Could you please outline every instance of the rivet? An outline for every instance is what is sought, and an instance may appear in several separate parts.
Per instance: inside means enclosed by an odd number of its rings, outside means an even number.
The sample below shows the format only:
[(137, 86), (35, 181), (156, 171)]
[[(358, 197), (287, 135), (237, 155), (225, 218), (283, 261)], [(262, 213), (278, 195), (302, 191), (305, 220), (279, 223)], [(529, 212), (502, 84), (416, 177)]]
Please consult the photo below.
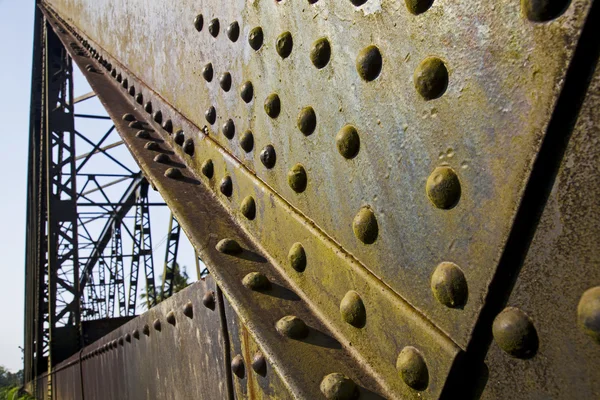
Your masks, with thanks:
[(221, 181), (220, 186), (220, 190), (222, 194), (228, 197), (232, 195), (233, 188), (232, 184), (232, 180), (230, 176), (225, 176)]
[(309, 333), (309, 329), (303, 320), (295, 316), (290, 315), (282, 318), (276, 323), (276, 330), (282, 335), (294, 339), (303, 339), (307, 337)]
[(121, 73), (118, 73), (116, 77), (117, 82), (121, 83), (123, 79)]
[(306, 269), (307, 260), (305, 251), (301, 243), (294, 243), (290, 249), (288, 253), (288, 259), (292, 268), (298, 272), (302, 272)]
[(155, 319), (153, 323), (153, 326), (155, 330), (160, 332), (162, 328), (161, 325), (161, 323), (159, 319)]
[(264, 105), (265, 112), (272, 118), (276, 118), (279, 116), (281, 108), (281, 104), (280, 99), (278, 95), (274, 93), (271, 93), (266, 99)]
[(111, 76), (114, 78), (116, 78), (117, 74), (117, 72), (114, 68), (111, 72)]
[(221, 76), (219, 80), (220, 87), (226, 92), (230, 91), (232, 81), (230, 72), (226, 72), (221, 75)]
[(204, 306), (209, 309), (214, 310), (215, 306), (215, 300), (214, 293), (215, 292), (212, 291), (205, 293), (202, 300)]
[(118, 346), (118, 340), (116, 339), (112, 341), (111, 344), (113, 349), (116, 349)]
[(248, 219), (250, 220), (254, 220), (256, 213), (256, 207), (254, 199), (252, 196), (247, 196), (242, 202), (240, 208), (241, 213)]
[(151, 112), (152, 114), (153, 109), (152, 104), (149, 100), (145, 105), (144, 108), (145, 111), (150, 114)]
[(205, 65), (202, 70), (202, 75), (204, 79), (208, 82), (211, 82), (214, 74), (212, 63), (209, 63)]
[(130, 113), (127, 113), (123, 115), (122, 118), (124, 121), (135, 121), (136, 119), (134, 115)]
[(122, 83), (122, 87), (126, 89), (128, 88), (128, 79), (126, 78), (124, 79), (123, 79)]
[(428, 386), (429, 378), (428, 368), (424, 359), (419, 350), (412, 346), (405, 346), (398, 356), (396, 363), (396, 367), (403, 381), (410, 387), (416, 390), (422, 391)]
[(324, 377), (320, 385), (320, 390), (327, 400), (351, 400), (359, 398), (359, 390), (356, 384), (348, 377), (340, 373), (332, 373)]
[(244, 361), (241, 355), (238, 354), (232, 359), (231, 366), (232, 371), (238, 378), (243, 379), (245, 375)]
[(165, 177), (173, 179), (180, 179), (184, 176), (179, 168), (171, 167), (166, 170), (164, 174)]
[(208, 159), (202, 164), (201, 169), (202, 172), (206, 177), (210, 179), (213, 177), (214, 171), (213, 163), (211, 159)]
[(128, 332), (125, 336), (125, 339), (127, 342), (131, 342), (131, 336)]
[(521, 0), (521, 7), (523, 12), (530, 21), (535, 22), (545, 22), (556, 18), (562, 14), (568, 7), (570, 3), (570, 0)]
[(378, 223), (374, 213), (370, 207), (362, 207), (359, 211), (354, 218), (353, 223), (353, 230), (356, 237), (362, 242), (366, 244), (371, 244), (375, 242), (378, 236)]
[(513, 307), (507, 307), (501, 313), (496, 316), (492, 326), (492, 332), (495, 341), (501, 349), (510, 355), (517, 358), (529, 358), (534, 355), (538, 347), (538, 337), (537, 332), (531, 320), (525, 313), (518, 309)]
[(183, 313), (186, 317), (191, 318), (193, 318), (193, 304), (190, 300), (183, 308)]
[(153, 142), (149, 142), (145, 144), (144, 148), (148, 150), (154, 151), (158, 151), (160, 148), (158, 144), (159, 143)]
[(185, 134), (183, 130), (178, 130), (174, 136), (174, 141), (177, 145), (182, 146), (185, 140)]
[(257, 374), (262, 376), (266, 376), (267, 371), (267, 367), (266, 360), (264, 356), (261, 352), (257, 352), (254, 356), (252, 362), (252, 368)]
[(351, 159), (355, 157), (358, 153), (360, 148), (360, 138), (357, 131), (355, 127), (351, 125), (346, 125), (340, 129), (335, 138), (338, 151), (343, 157), (347, 159)]
[(357, 7), (363, 5), (368, 0), (350, 0), (353, 5)]
[(118, 344), (122, 346), (124, 345), (124, 338), (122, 337), (118, 339)]
[(139, 105), (143, 104), (143, 97), (142, 93), (138, 93), (137, 95), (136, 93), (135, 100)]
[(436, 167), (435, 169), (428, 178), (426, 184), (426, 192), (429, 199), (437, 208), (444, 209), (451, 209), (458, 203), (461, 196), (461, 185), (457, 175), (453, 169), (447, 166)]
[(306, 172), (304, 168), (301, 164), (296, 164), (288, 173), (287, 177), (289, 186), (296, 192), (299, 193), (304, 192), (307, 186), (307, 176)]
[(244, 102), (249, 103), (252, 101), (254, 93), (253, 92), (253, 86), (251, 82), (247, 80), (241, 87), (240, 91), (240, 95)]
[(153, 117), (154, 121), (160, 124), (160, 122), (161, 124), (163, 119), (162, 112), (159, 110), (157, 110), (153, 115)]
[(216, 122), (216, 111), (214, 106), (211, 106), (206, 110), (205, 115), (207, 122), (212, 125), (213, 124)]
[(168, 323), (172, 325), (176, 325), (176, 321), (175, 314), (173, 310), (172, 310), (170, 311), (169, 311), (166, 317)]
[(133, 330), (132, 334), (135, 339), (139, 339), (140, 336), (139, 331), (140, 330), (137, 329)]
[(246, 130), (240, 137), (239, 142), (240, 146), (245, 152), (249, 152), (253, 150), (254, 141), (252, 131), (248, 130)]
[(577, 315), (578, 324), (585, 334), (593, 338), (598, 343), (600, 343), (600, 286), (596, 286), (585, 291), (578, 302)]
[(261, 27), (256, 27), (251, 30), (249, 34), (248, 41), (252, 49), (256, 51), (258, 51), (261, 47), (263, 43), (264, 35), (263, 37), (263, 32)]
[(430, 8), (433, 2), (433, 0), (405, 0), (405, 2), (406, 6), (410, 13), (415, 14), (413, 15), (418, 15), (425, 12), (426, 11)]
[(436, 57), (428, 57), (421, 62), (414, 72), (413, 78), (415, 87), (418, 93), (426, 100), (432, 100), (438, 98), (443, 95), (446, 90), (448, 83), (448, 72), (443, 61)]
[(321, 69), (325, 67), (329, 62), (331, 55), (331, 47), (329, 41), (324, 37), (317, 40), (312, 44), (312, 48), (310, 54), (310, 59), (313, 64), (316, 68)]
[(209, 33), (214, 37), (216, 38), (218, 36), (220, 27), (219, 20), (216, 18), (209, 22), (208, 29)]
[(143, 328), (143, 333), (147, 336), (151, 335), (150, 334), (150, 330), (148, 324), (145, 324)]
[(233, 42), (235, 42), (238, 40), (240, 31), (238, 22), (234, 21), (228, 26), (227, 31), (227, 35), (229, 39)]
[(225, 137), (230, 140), (234, 138), (235, 132), (235, 127), (234, 123), (232, 119), (228, 119), (223, 125), (222, 128), (222, 132)]
[(154, 157), (154, 161), (160, 163), (166, 164), (170, 162), (170, 159), (168, 155), (164, 153), (160, 153)]
[(242, 281), (243, 285), (248, 288), (254, 291), (263, 291), (271, 289), (271, 284), (268, 278), (263, 274), (259, 272), (251, 272), (244, 277)]
[(143, 126), (141, 122), (139, 121), (133, 121), (128, 124), (128, 125), (130, 128), (137, 129), (143, 129)]
[(271, 169), (275, 166), (276, 160), (276, 153), (274, 147), (270, 144), (266, 146), (265, 146), (261, 152), (260, 155), (260, 159), (262, 163), (267, 169)]
[(194, 20), (194, 25), (195, 29), (199, 32), (202, 30), (203, 26), (203, 16), (200, 14), (196, 16)]
[(173, 131), (173, 125), (171, 120), (169, 119), (167, 119), (162, 125), (163, 129), (169, 133), (172, 133)]
[(195, 149), (193, 139), (189, 138), (184, 142), (183, 147), (184, 154), (185, 153), (189, 155), (189, 156), (193, 156), (195, 151)]
[(316, 127), (317, 122), (315, 113), (313, 107), (307, 106), (302, 109), (299, 114), (297, 120), (297, 125), (299, 130), (306, 136), (311, 135), (314, 131)]
[(431, 278), (431, 288), (434, 295), (440, 303), (448, 307), (455, 308), (459, 308), (465, 305), (468, 295), (468, 286), (463, 271), (455, 264), (451, 262), (441, 262), (436, 268)]
[(293, 41), (292, 36), (290, 32), (287, 31), (278, 36), (276, 43), (276, 50), (279, 55), (284, 59), (288, 57), (291, 54), (293, 46)]
[(219, 252), (226, 254), (238, 254), (242, 252), (243, 250), (242, 248), (236, 240), (228, 238), (226, 238), (221, 240), (217, 243), (216, 248)]
[(135, 88), (132, 84), (132, 87), (131, 85), (128, 91), (129, 95), (134, 96), (135, 96), (136, 90), (135, 92)]
[(344, 321), (353, 326), (359, 328), (363, 328), (366, 324), (366, 310), (363, 302), (359, 294), (355, 291), (348, 291), (342, 300), (340, 304), (340, 312), (342, 317)]
[(380, 51), (375, 45), (371, 45), (360, 51), (356, 60), (356, 67), (359, 74), (363, 80), (367, 81), (371, 81), (377, 78), (381, 72), (382, 66), (382, 57)]

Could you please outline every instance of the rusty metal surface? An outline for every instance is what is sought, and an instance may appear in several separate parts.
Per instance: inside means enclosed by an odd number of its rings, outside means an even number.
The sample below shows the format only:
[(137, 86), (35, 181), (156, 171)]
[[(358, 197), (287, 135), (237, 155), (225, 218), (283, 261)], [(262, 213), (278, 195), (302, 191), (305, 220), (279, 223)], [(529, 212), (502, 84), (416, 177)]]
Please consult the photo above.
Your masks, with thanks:
[[(294, 397), (284, 383), (282, 379), (265, 354), (264, 350), (260, 348), (248, 330), (239, 319), (227, 300), (225, 300), (224, 304), (230, 343), (232, 365), (232, 377), (235, 399), (290, 399)], [(243, 360), (240, 364), (237, 359)], [(235, 359), (237, 364), (233, 363)]]
[(531, 318), (539, 339), (539, 347), (534, 356), (526, 360), (511, 357), (493, 342), (485, 361), (488, 369), (486, 386), (482, 398), (491, 399), (512, 397), (526, 399), (589, 399), (600, 398), (600, 374), (597, 366), (600, 355), (600, 345), (587, 335), (578, 323), (578, 305), (584, 292), (593, 287), (600, 286), (600, 248), (597, 241), (600, 236), (600, 216), (598, 209), (600, 194), (600, 175), (598, 171), (598, 155), (600, 151), (600, 68), (596, 67), (596, 71), (574, 130), (567, 148), (557, 176), (524, 264), (507, 305), (521, 310)]
[[(340, 300), (324, 303), (312, 299), (301, 291), (297, 294), (280, 273), (288, 267), (275, 264), (259, 255), (259, 251), (213, 195), (214, 181), (192, 175), (192, 171), (183, 167), (183, 160), (199, 165), (208, 156), (213, 158), (215, 175), (221, 176), (222, 166), (237, 163), (208, 138), (194, 144), (194, 158), (187, 155), (161, 127), (146, 117), (146, 113), (106, 70), (83, 50), (84, 56), (80, 56), (71, 36), (66, 33), (63, 38), (66, 45), (74, 48), (72, 54), (114, 121), (125, 142), (152, 184), (160, 191), (196, 247), (244, 323), (263, 347), (268, 349), (273, 363), (297, 396), (309, 399), (319, 395), (319, 383), (327, 373), (339, 371), (355, 380), (367, 397), (381, 393), (388, 397), (437, 397), (443, 388), (445, 380), (459, 349), (413, 309), (328, 242), (318, 238), (306, 244), (310, 250), (313, 245), (349, 272), (336, 277), (331, 275), (321, 282), (329, 290), (335, 290)], [(310, 326), (340, 344), (333, 349), (320, 346), (313, 348), (302, 342), (283, 343), (273, 327), (277, 319), (288, 314), (300, 315)], [(429, 382), (425, 391), (415, 391), (397, 378), (396, 357), (405, 346), (415, 346), (424, 354), (429, 372)], [(356, 288), (358, 284), (371, 322), (360, 330), (344, 322), (339, 315), (339, 303), (347, 290)], [(178, 115), (106, 54), (96, 53), (106, 59), (140, 91), (153, 103), (154, 110), (161, 109), (165, 119), (170, 118), (174, 127), (181, 127), (187, 132), (195, 131), (188, 121)], [(242, 287), (241, 280), (248, 272), (261, 271), (280, 287), (283, 293), (290, 293), (298, 300), (292, 301), (287, 297), (279, 298), (277, 292), (271, 296), (259, 296)], [(282, 218), (299, 232), (318, 232), (295, 215), (281, 199), (268, 193), (268, 189), (263, 187), (274, 213), (270, 218)], [(224, 237), (235, 237), (245, 250), (240, 258), (219, 253), (214, 246)], [(126, 112), (133, 113), (150, 134), (149, 140), (135, 136), (138, 129), (119, 118)], [(318, 360), (335, 371), (307, 368), (301, 375), (285, 371), (298, 363), (311, 367)], [(175, 179), (164, 177), (168, 168), (182, 168), (182, 177)], [(167, 154), (171, 161), (166, 164), (153, 161), (157, 151)], [(375, 312), (380, 306), (393, 311), (386, 317)], [(237, 168), (229, 171), (249, 178), (247, 170)], [(312, 268), (306, 272), (322, 274), (324, 269)], [(318, 319), (324, 311), (333, 318)], [(155, 143), (154, 150), (145, 146), (149, 141)], [(306, 280), (304, 290), (312, 289)], [(347, 280), (347, 285), (335, 285)], [(317, 309), (310, 312), (309, 305)], [(274, 319), (264, 319), (268, 314)], [(263, 197), (262, 192), (254, 195)]]
[[(312, 5), (301, 1), (233, 1), (217, 5), (208, 2), (182, 1), (175, 7), (168, 1), (141, 2), (122, 0), (81, 1), (51, 0), (57, 10), (198, 127), (207, 126), (207, 132), (236, 162), (227, 161), (227, 171), (233, 175), (234, 195), (252, 187), (282, 199), (293, 208), (294, 216), (318, 231), (298, 236), (296, 242), (321, 234), (342, 247), (344, 257), (351, 257), (428, 317), (462, 347), (466, 347), (510, 229), (522, 193), (562, 83), (573, 50), (591, 2), (573, 0), (563, 14), (545, 24), (528, 21), (517, 2), (499, 5), (495, 0), (475, 4), (437, 1), (423, 14), (412, 16), (402, 2), (370, 0), (359, 8), (347, 1), (319, 1)], [(436, 265), (443, 261), (453, 261), (464, 271), (468, 285), (468, 300), (463, 308), (451, 309), (440, 305), (431, 293), (429, 279)], [(446, 164), (455, 170), (462, 189), (459, 202), (452, 210), (437, 209), (424, 193), (427, 179), (435, 168)], [(413, 74), (428, 55), (441, 58), (449, 73), (448, 87), (442, 97), (426, 102), (414, 88)], [(378, 234), (375, 243), (367, 245), (356, 239), (352, 227), (354, 217), (363, 206), (371, 207), (377, 220)], [(361, 50), (372, 44), (380, 48), (383, 67), (377, 79), (366, 83), (355, 68)], [(262, 220), (248, 227), (277, 260), (284, 261), (272, 248), (281, 246), (277, 226), (287, 226), (287, 222)], [(360, 151), (349, 161), (337, 153), (334, 137), (345, 124), (355, 125), (360, 136)], [(331, 46), (331, 60), (323, 69), (314, 68), (309, 57), (313, 41), (326, 36)], [(295, 125), (299, 113), (306, 105), (314, 108), (318, 122), (315, 132), (305, 137)], [(298, 195), (288, 185), (288, 172), (299, 162), (309, 175), (306, 190)], [(288, 30), (294, 39), (291, 55), (282, 59), (275, 50), (277, 37)], [(274, 120), (263, 111), (264, 100), (273, 92), (281, 98), (281, 114)], [(260, 150), (272, 143), (277, 155), (275, 167), (267, 170), (259, 159)], [(249, 31), (261, 25), (265, 43), (255, 52), (248, 43)], [(237, 142), (241, 134), (249, 128), (254, 134), (254, 148), (247, 154)], [(254, 99), (248, 104), (241, 100), (238, 88), (247, 80), (253, 81)], [(235, 120), (236, 132), (233, 140), (227, 140), (219, 129), (228, 118)], [(239, 39), (233, 43), (224, 32), (233, 20), (240, 25)], [(218, 79), (226, 70), (234, 83), (229, 91), (221, 90)], [(269, 197), (260, 197), (258, 215), (272, 214)], [(309, 293), (316, 302), (325, 302), (334, 288)], [(221, 29), (216, 39), (207, 31), (211, 19), (219, 18)], [(201, 75), (202, 67), (211, 62), (215, 75), (209, 84)], [(204, 29), (199, 33), (192, 22), (197, 13), (204, 15)], [(207, 123), (204, 113), (211, 106), (216, 107), (216, 123)], [(237, 161), (246, 166), (252, 179), (241, 177)], [(233, 197), (230, 211), (235, 214), (241, 198)], [(328, 255), (317, 251), (313, 259), (329, 259)], [(307, 280), (290, 274), (299, 286)], [(204, 135), (188, 131), (196, 140)]]

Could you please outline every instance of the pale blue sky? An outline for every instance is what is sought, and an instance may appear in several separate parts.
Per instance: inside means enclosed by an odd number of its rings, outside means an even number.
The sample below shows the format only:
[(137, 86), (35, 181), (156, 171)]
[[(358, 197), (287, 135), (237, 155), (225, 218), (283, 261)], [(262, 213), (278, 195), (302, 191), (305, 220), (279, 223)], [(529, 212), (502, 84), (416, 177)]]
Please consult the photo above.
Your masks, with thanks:
[[(5, 194), (0, 197), (0, 207), (2, 226), (0, 230), (0, 248), (2, 255), (0, 266), (0, 320), (2, 324), (0, 331), (0, 364), (14, 371), (23, 368), (20, 347), (23, 341), (25, 226), (29, 115), (34, 0), (0, 0), (0, 53), (2, 57), (0, 68), (0, 117), (4, 140), (0, 146), (0, 177)], [(161, 275), (165, 249), (163, 241), (168, 227), (169, 210), (165, 207), (151, 209), (156, 278), (158, 283)], [(181, 240), (178, 262), (186, 267), (192, 281), (196, 279), (193, 250), (187, 240)], [(79, 120), (75, 123), (78, 130), (92, 136), (105, 132), (111, 125), (109, 121)], [(101, 108), (96, 98), (77, 105), (76, 113), (100, 114)], [(134, 169), (136, 164), (121, 145), (111, 153), (126, 165)], [(91, 90), (77, 70), (75, 76), (75, 97)], [(151, 191), (151, 201), (161, 201), (160, 197)], [(97, 156), (89, 165), (105, 162)], [(131, 248), (129, 244), (124, 237), (123, 249)], [(119, 195), (119, 185), (110, 189)], [(83, 153), (88, 149), (80, 148), (77, 153)], [(114, 133), (114, 138), (106, 143), (119, 140)]]

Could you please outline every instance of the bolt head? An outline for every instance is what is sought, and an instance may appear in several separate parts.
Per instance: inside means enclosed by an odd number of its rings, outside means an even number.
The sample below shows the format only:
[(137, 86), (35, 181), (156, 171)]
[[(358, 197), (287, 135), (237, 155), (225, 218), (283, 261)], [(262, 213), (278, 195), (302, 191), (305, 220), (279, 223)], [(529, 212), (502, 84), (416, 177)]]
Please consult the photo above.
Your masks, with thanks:
[(248, 219), (253, 221), (256, 215), (256, 205), (253, 197), (251, 196), (247, 196), (242, 202), (240, 208), (241, 213)]
[(346, 125), (337, 133), (336, 138), (336, 142), (337, 148), (339, 152), (343, 157), (347, 159), (351, 159), (355, 157), (358, 153), (360, 148), (360, 138), (357, 131), (355, 127), (351, 125)]
[(252, 101), (254, 95), (252, 82), (248, 81), (241, 86), (240, 91), (240, 95), (244, 102), (249, 103)]
[(241, 253), (243, 249), (235, 239), (226, 238), (221, 240), (217, 243), (216, 248), (220, 252), (226, 254), (233, 255)]
[(409, 12), (415, 15), (419, 15), (419, 14), (423, 13), (429, 9), (433, 3), (433, 0), (405, 0), (405, 3), (407, 8)]
[(360, 51), (356, 60), (356, 68), (361, 78), (366, 81), (372, 81), (378, 77), (381, 72), (382, 68), (382, 62), (383, 62), (381, 54), (378, 48), (374, 45), (370, 45)]
[(212, 63), (209, 63), (205, 65), (202, 70), (202, 75), (204, 79), (208, 82), (211, 82), (213, 77), (213, 72), (214, 74)]
[(204, 306), (212, 310), (216, 309), (215, 308), (215, 295), (213, 291), (212, 291), (205, 293), (202, 300)]
[(208, 159), (202, 164), (201, 169), (202, 173), (208, 178), (210, 179), (213, 177), (214, 173), (214, 168), (213, 163), (211, 159)]
[(186, 317), (191, 318), (193, 318), (193, 304), (190, 300), (183, 308), (183, 313)]
[(411, 346), (406, 346), (400, 353), (397, 359), (396, 367), (403, 381), (411, 388), (421, 391), (427, 388), (429, 381), (429, 377), (427, 365), (420, 351)]
[(195, 151), (194, 143), (193, 139), (189, 138), (183, 143), (183, 152), (190, 156), (193, 156)]
[(161, 331), (162, 327), (161, 326), (161, 321), (159, 319), (155, 319), (153, 323), (153, 326), (156, 331)]
[(168, 323), (175, 326), (176, 324), (176, 319), (175, 314), (173, 310), (172, 310), (170, 311), (169, 311), (166, 317)]
[(331, 55), (331, 47), (329, 41), (325, 38), (320, 38), (313, 43), (312, 48), (310, 54), (310, 59), (313, 64), (317, 69), (321, 69), (325, 67), (329, 62)]
[(263, 43), (264, 38), (262, 28), (260, 27), (254, 27), (250, 32), (248, 37), (248, 41), (252, 49), (256, 51), (258, 51), (261, 47)]
[(362, 207), (359, 211), (354, 218), (353, 223), (353, 230), (356, 237), (362, 242), (366, 244), (373, 244), (377, 240), (378, 234), (378, 224), (377, 220), (373, 211), (370, 207)]
[(270, 144), (266, 146), (265, 146), (261, 152), (259, 157), (262, 163), (267, 169), (271, 169), (275, 166), (276, 160), (276, 153), (274, 147)]
[(413, 77), (415, 88), (420, 95), (426, 100), (432, 100), (441, 97), (444, 93), (448, 85), (448, 71), (443, 61), (436, 57), (428, 57), (421, 62), (414, 72)]
[(245, 375), (245, 372), (244, 361), (241, 355), (237, 355), (232, 359), (231, 366), (232, 371), (238, 378), (243, 379)]
[(449, 262), (441, 262), (436, 268), (431, 278), (431, 288), (434, 295), (439, 302), (447, 307), (456, 308), (462, 308), (466, 303), (468, 296), (468, 286), (463, 272), (456, 264)]
[(294, 243), (291, 247), (288, 254), (288, 259), (292, 268), (298, 272), (304, 272), (307, 263), (306, 254), (304, 249), (301, 243)]
[(300, 112), (297, 119), (297, 126), (300, 131), (306, 136), (310, 135), (315, 131), (317, 122), (316, 115), (312, 107), (308, 106), (303, 108)]
[(196, 16), (194, 20), (194, 25), (195, 29), (199, 32), (202, 30), (203, 26), (203, 16), (200, 14)]
[(209, 124), (213, 125), (216, 121), (216, 111), (215, 107), (212, 106), (208, 108), (205, 113), (205, 118)]
[(584, 333), (594, 339), (598, 343), (600, 343), (600, 286), (596, 286), (585, 291), (581, 297), (578, 305), (577, 312), (578, 325)]
[(306, 172), (304, 168), (301, 164), (296, 164), (288, 173), (288, 184), (296, 193), (300, 193), (304, 192), (307, 186), (308, 181)]
[(307, 337), (309, 333), (309, 329), (303, 320), (295, 316), (290, 315), (282, 318), (276, 323), (276, 330), (283, 336), (294, 339), (298, 340), (303, 339)]
[(259, 352), (254, 355), (252, 362), (252, 368), (255, 372), (256, 373), (261, 376), (266, 376), (267, 370), (267, 365), (266, 360), (264, 356), (261, 352)]
[(361, 297), (356, 291), (348, 291), (340, 303), (340, 313), (344, 321), (357, 328), (363, 328), (366, 324), (367, 316), (365, 307)]
[(526, 359), (535, 355), (539, 344), (537, 332), (529, 316), (519, 309), (512, 307), (507, 307), (501, 313), (496, 316), (492, 326), (492, 331), (494, 339), (498, 346), (504, 351), (513, 357)]
[(251, 130), (246, 130), (241, 136), (239, 141), (240, 145), (240, 147), (247, 153), (253, 150), (254, 141), (253, 134)]
[(288, 57), (291, 54), (293, 46), (293, 40), (292, 36), (290, 32), (285, 32), (278, 36), (276, 43), (276, 50), (280, 57), (284, 59)]
[(244, 277), (242, 281), (243, 285), (248, 288), (254, 291), (265, 291), (271, 289), (271, 284), (268, 278), (263, 274), (259, 272), (251, 272)]
[(210, 35), (216, 38), (217, 37), (219, 33), (220, 25), (219, 20), (216, 18), (209, 22), (208, 28)]
[(172, 167), (170, 168), (169, 168), (165, 171), (164, 176), (171, 179), (180, 179), (184, 176), (179, 168)]
[(232, 42), (236, 42), (238, 40), (240, 31), (239, 25), (237, 21), (233, 21), (228, 27), (226, 32), (228, 37)]
[(444, 209), (451, 209), (457, 205), (461, 196), (461, 184), (455, 171), (451, 168), (447, 166), (442, 166), (436, 168), (427, 179), (426, 188), (426, 192), (429, 199), (437, 208)]
[(278, 117), (280, 113), (281, 109), (281, 102), (279, 96), (275, 93), (271, 93), (266, 99), (264, 105), (264, 109), (268, 116), (274, 119)]
[(320, 389), (325, 398), (331, 400), (351, 400), (359, 398), (359, 390), (356, 384), (348, 377), (340, 373), (333, 373), (324, 377), (320, 385)]
[(223, 125), (222, 128), (222, 132), (225, 137), (230, 140), (234, 138), (235, 132), (235, 127), (234, 123), (232, 119), (228, 119)]
[(185, 140), (185, 133), (181, 130), (180, 130), (176, 132), (174, 136), (174, 142), (180, 146), (183, 145), (183, 144)]

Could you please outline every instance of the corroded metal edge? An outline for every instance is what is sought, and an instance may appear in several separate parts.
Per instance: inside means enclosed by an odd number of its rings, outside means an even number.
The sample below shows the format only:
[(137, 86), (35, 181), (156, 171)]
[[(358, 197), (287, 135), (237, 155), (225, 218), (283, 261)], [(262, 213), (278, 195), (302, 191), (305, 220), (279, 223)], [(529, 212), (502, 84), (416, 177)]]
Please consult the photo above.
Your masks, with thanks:
[[(406, 303), (370, 275), (326, 238), (313, 239), (318, 232), (265, 187), (254, 187), (251, 174), (208, 138), (201, 134), (189, 123), (123, 68), (122, 72), (137, 89), (144, 88), (145, 101), (150, 99), (172, 118), (173, 125), (203, 137), (202, 144), (194, 143), (195, 155), (191, 158), (175, 145), (172, 138), (153, 122), (144, 122), (161, 134), (153, 136), (158, 143), (165, 139), (171, 146), (163, 151), (173, 155), (171, 148), (181, 157), (174, 160), (174, 165), (184, 166), (178, 159), (184, 160), (200, 169), (198, 164), (206, 158), (212, 158), (215, 165), (215, 171), (228, 170), (236, 183), (252, 188), (273, 208), (263, 216), (282, 220), (299, 233), (298, 237), (307, 237), (313, 240), (305, 245), (310, 256), (311, 245), (323, 249), (313, 254), (331, 254), (323, 260), (322, 268), (312, 267), (306, 270), (322, 273), (311, 281), (295, 278), (295, 286), (301, 289), (300, 295), (319, 313), (321, 321), (327, 321), (344, 348), (360, 360), (362, 367), (378, 378), (379, 383), (385, 386), (388, 393), (402, 393), (405, 397), (417, 394), (398, 379), (395, 363), (396, 355), (406, 346), (416, 346), (423, 352), (427, 361), (431, 378), (427, 389), (423, 394), (435, 397), (443, 388), (447, 374), (460, 349)], [(239, 286), (241, 272), (215, 267), (231, 264), (232, 259), (215, 251), (216, 238), (214, 232), (235, 231), (244, 246), (247, 237), (225, 211), (216, 207), (205, 208), (202, 199), (215, 202), (215, 194), (203, 192), (199, 181), (186, 169), (183, 182), (163, 178), (164, 166), (152, 162), (152, 154), (141, 148), (145, 142), (132, 136), (135, 132), (118, 117), (133, 108), (139, 120), (149, 119), (141, 108), (122, 91), (95, 88), (129, 148), (150, 180), (164, 195), (188, 234), (202, 251), (204, 258), (245, 324), (258, 336), (267, 336), (261, 342), (272, 340), (273, 325), (257, 328), (258, 318), (251, 318), (249, 311), (259, 305), (262, 310), (259, 315), (271, 312), (281, 306), (260, 304), (242, 295)], [(357, 329), (343, 322), (339, 316), (338, 305), (347, 290), (358, 290), (363, 298), (367, 311), (385, 309), (389, 314), (368, 314), (371, 322), (364, 329)], [(93, 88), (101, 79), (103, 85), (118, 86), (103, 71), (103, 67), (92, 58), (78, 60)], [(247, 271), (262, 269), (273, 279), (286, 269), (283, 262), (273, 264), (250, 262), (238, 259), (234, 260), (241, 270), (245, 267)], [(213, 226), (208, 229), (197, 225), (197, 219), (200, 214), (207, 216)], [(277, 260), (287, 259), (287, 249), (270, 249)], [(335, 301), (311, 301), (311, 293), (320, 293), (320, 298), (338, 299)], [(119, 64), (103, 52), (103, 60), (111, 60), (115, 68)], [(221, 205), (230, 205), (228, 200), (218, 198)], [(285, 370), (285, 366), (275, 361), (274, 366)], [(88, 63), (93, 64), (92, 71), (86, 69)], [(336, 271), (332, 264), (347, 272)], [(216, 186), (213, 178), (207, 186)], [(308, 319), (312, 315), (304, 308)], [(69, 45), (72, 39), (67, 39), (64, 44)], [(101, 50), (95, 50), (98, 59)], [(322, 323), (315, 320), (316, 327)], [(365, 376), (362, 380), (371, 380)]]

